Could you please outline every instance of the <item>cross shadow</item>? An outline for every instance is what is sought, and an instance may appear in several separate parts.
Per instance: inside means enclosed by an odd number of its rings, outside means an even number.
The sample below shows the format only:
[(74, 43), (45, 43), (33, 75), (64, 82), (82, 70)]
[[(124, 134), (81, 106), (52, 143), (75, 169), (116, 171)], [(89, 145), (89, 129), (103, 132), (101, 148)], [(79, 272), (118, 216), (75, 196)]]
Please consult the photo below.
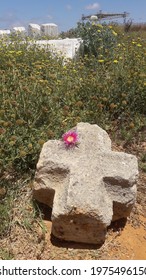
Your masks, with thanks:
[(127, 218), (121, 218), (121, 219), (111, 222), (110, 226), (106, 229), (109, 230), (111, 229), (113, 232), (119, 232), (117, 231), (121, 232), (124, 228), (125, 227), (127, 222)]
[[(103, 245), (105, 243), (99, 244), (95, 244), (79, 243), (71, 241), (67, 241), (59, 239), (56, 237), (51, 233), (50, 234), (50, 240), (53, 246), (65, 248), (69, 249), (100, 249)], [(44, 221), (51, 222), (52, 208), (42, 203), (39, 203), (37, 202), (39, 208), (42, 214), (42, 218)], [(107, 229), (107, 231), (112, 230), (113, 232), (117, 232), (117, 231), (121, 232), (124, 228), (128, 219), (124, 218), (119, 220), (118, 220), (111, 223), (111, 224)]]
[(57, 238), (52, 234), (51, 235), (51, 241), (54, 246), (60, 247), (68, 249), (70, 248), (71, 249), (88, 249), (92, 250), (90, 249), (96, 250), (94, 249), (99, 249), (101, 248), (103, 244), (94, 244), (80, 243), (71, 241), (67, 241), (61, 240)]

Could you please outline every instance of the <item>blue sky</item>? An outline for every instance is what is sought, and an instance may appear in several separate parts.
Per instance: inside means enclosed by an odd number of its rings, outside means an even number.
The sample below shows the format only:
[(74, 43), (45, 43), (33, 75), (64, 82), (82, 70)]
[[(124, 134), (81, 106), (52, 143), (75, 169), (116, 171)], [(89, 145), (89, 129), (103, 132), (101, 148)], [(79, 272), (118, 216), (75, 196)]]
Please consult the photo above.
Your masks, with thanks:
[(31, 0), (0, 0), (0, 29), (8, 29), (15, 26), (23, 26), (27, 27), (30, 22), (39, 24), (44, 23), (56, 23), (59, 27), (59, 32), (68, 30), (73, 27), (75, 27), (77, 22), (81, 20), (82, 14), (87, 15), (94, 14), (102, 10), (102, 12), (117, 13), (122, 13), (125, 11), (130, 13), (130, 18), (135, 22), (146, 22), (146, 0), (92, 0)]

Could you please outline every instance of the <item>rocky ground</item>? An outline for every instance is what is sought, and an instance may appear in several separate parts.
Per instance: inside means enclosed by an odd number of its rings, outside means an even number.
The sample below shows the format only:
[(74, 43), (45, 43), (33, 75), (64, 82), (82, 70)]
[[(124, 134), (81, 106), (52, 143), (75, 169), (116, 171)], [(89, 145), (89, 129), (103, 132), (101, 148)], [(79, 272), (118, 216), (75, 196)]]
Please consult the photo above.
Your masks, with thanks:
[[(121, 260), (125, 259), (130, 260), (141, 259), (146, 260), (146, 173), (140, 169), (138, 185), (137, 202), (130, 216), (127, 221), (123, 220), (114, 223), (109, 227), (105, 243), (100, 247), (82, 244), (77, 244), (70, 242), (63, 242), (56, 239), (51, 235), (51, 209), (40, 205), (40, 210), (42, 214), (42, 219), (36, 217), (36, 211), (32, 202), (32, 184), (24, 184), (22, 188), (18, 191), (17, 196), (13, 204), (9, 233), (0, 240), (0, 259), (7, 259), (24, 260), (22, 259), (45, 260), (53, 259), (62, 260), (84, 260), (107, 259)], [(114, 144), (113, 149), (115, 150), (128, 152), (134, 154), (139, 158), (139, 164), (143, 154), (146, 153), (146, 142), (131, 143), (130, 145), (127, 143)]]

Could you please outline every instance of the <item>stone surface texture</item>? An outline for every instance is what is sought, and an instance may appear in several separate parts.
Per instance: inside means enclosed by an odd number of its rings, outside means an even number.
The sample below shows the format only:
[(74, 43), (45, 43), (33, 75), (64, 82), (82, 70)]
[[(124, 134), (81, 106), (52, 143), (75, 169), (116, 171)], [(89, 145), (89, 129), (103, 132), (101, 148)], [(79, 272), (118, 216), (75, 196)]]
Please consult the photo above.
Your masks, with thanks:
[(92, 125), (88, 123), (79, 123), (74, 129), (78, 133), (79, 139), (79, 144), (73, 147), (67, 148), (64, 144), (62, 140), (50, 140), (44, 144), (40, 155), (34, 180), (33, 195), (35, 199), (47, 205), (52, 208), (52, 234), (58, 238), (63, 240), (87, 243), (96, 244), (100, 244), (104, 242), (107, 228), (112, 221), (129, 216), (136, 199), (136, 184), (138, 176), (138, 164), (135, 156), (121, 152), (116, 152), (111, 150), (111, 141), (107, 133), (97, 125)]
[(47, 40), (38, 40), (34, 43), (38, 46), (45, 49), (46, 48), (48, 48), (59, 55), (65, 57), (67, 59), (73, 59), (75, 57), (79, 50), (82, 40), (79, 38), (70, 38), (72, 39), (67, 38), (65, 39)]

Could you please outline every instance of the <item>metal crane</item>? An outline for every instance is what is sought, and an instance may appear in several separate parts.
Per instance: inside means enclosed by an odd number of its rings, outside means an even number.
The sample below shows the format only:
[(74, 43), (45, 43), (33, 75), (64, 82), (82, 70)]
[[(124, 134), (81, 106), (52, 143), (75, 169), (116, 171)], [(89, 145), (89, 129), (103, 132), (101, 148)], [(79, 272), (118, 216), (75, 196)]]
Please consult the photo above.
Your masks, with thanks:
[(99, 12), (100, 13), (93, 14), (95, 15), (90, 15), (86, 16), (82, 15), (82, 21), (87, 20), (92, 20), (92, 16), (93, 18), (93, 20), (98, 20), (96, 21), (111, 19), (119, 18), (123, 18), (124, 19), (124, 23), (126, 23), (126, 17), (129, 16), (129, 13), (126, 12), (122, 13), (102, 13), (101, 9)]

